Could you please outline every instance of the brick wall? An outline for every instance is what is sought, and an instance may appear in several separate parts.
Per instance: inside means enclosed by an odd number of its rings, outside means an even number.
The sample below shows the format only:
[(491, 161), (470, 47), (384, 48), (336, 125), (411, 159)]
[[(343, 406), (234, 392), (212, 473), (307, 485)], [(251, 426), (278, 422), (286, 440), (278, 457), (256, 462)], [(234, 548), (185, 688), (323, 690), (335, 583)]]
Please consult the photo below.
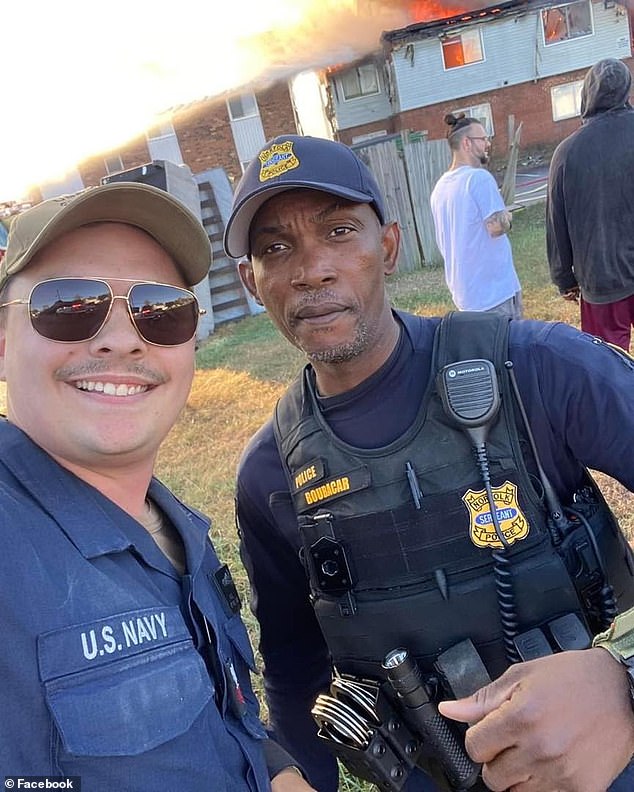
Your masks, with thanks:
[(279, 83), (257, 94), (258, 102), (266, 139), (285, 134), (297, 134), (297, 124), (290, 96), (289, 86), (285, 83)]
[[(223, 167), (231, 179), (239, 178), (242, 172), (235, 148), (225, 99), (209, 99), (189, 106), (175, 113), (172, 120), (183, 159), (194, 174), (216, 167)], [(297, 130), (288, 84), (281, 82), (256, 93), (265, 135), (267, 139), (283, 133), (293, 133)], [(150, 156), (144, 135), (108, 154), (121, 156), (125, 170), (137, 167), (150, 161)], [(106, 155), (102, 154), (80, 163), (79, 169), (85, 186), (97, 185), (106, 172), (104, 162)]]
[(106, 170), (104, 162), (104, 157), (120, 155), (124, 170), (132, 169), (149, 162), (150, 158), (145, 136), (143, 135), (127, 143), (124, 147), (98, 155), (79, 164), (78, 169), (83, 180), (85, 186), (95, 186), (99, 184), (102, 177), (106, 175)]
[(341, 130), (337, 136), (340, 141), (350, 145), (353, 141), (353, 137), (363, 134), (367, 134), (372, 132), (385, 130), (388, 135), (401, 130), (401, 127), (396, 126), (398, 118), (389, 118), (381, 121), (378, 121), (358, 127), (350, 129)]
[[(235, 148), (227, 109), (225, 101), (213, 100), (197, 107), (189, 113), (176, 117), (174, 124), (184, 161), (188, 164), (194, 174), (215, 167), (221, 167), (225, 169), (230, 179), (238, 179), (241, 174), (240, 164)], [(256, 93), (264, 134), (266, 139), (285, 133), (294, 133), (297, 129), (288, 85), (284, 81)]]

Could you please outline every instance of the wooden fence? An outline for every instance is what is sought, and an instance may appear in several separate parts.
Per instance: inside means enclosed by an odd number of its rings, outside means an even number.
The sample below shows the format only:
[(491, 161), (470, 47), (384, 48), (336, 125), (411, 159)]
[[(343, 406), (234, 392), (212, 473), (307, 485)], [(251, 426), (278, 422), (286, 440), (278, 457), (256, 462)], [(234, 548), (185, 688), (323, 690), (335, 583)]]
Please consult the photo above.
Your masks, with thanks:
[(400, 271), (412, 271), (426, 265), (442, 265), (442, 258), (436, 244), (429, 199), (432, 190), (437, 180), (450, 165), (451, 158), (447, 140), (429, 141), (419, 134), (410, 136), (407, 132), (377, 139), (352, 146), (371, 169), (385, 196), (388, 216), (398, 221), (401, 229), (401, 249), (398, 265)]

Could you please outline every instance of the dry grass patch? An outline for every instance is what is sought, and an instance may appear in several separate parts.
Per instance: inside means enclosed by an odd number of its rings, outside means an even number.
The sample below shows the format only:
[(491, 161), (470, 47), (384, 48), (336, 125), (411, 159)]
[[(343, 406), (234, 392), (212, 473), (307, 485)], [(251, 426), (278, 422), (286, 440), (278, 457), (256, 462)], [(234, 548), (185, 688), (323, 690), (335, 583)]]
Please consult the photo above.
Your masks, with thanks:
[(246, 372), (223, 369), (197, 371), (186, 408), (161, 448), (157, 468), (158, 475), (185, 501), (213, 517), (213, 537), (220, 553), (225, 555), (227, 561), (236, 561), (237, 539), (234, 526), (233, 507), (235, 472), (240, 455), (248, 440), (269, 416), (276, 401), (286, 386), (257, 379)]

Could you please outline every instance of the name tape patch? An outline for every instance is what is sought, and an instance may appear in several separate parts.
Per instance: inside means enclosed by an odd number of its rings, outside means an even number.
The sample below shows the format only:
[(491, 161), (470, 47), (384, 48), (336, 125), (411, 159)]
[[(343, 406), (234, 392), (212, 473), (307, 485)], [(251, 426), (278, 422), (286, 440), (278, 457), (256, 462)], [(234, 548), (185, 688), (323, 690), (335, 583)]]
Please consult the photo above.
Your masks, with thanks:
[(313, 486), (303, 489), (294, 496), (299, 509), (304, 510), (366, 488), (370, 485), (370, 476), (368, 468), (363, 466), (354, 470), (340, 474)]
[(44, 680), (49, 680), (61, 675), (96, 667), (120, 658), (137, 654), (159, 646), (191, 638), (178, 607), (171, 606), (160, 608), (156, 607), (132, 611), (46, 633), (38, 637), (38, 652), (41, 675)]

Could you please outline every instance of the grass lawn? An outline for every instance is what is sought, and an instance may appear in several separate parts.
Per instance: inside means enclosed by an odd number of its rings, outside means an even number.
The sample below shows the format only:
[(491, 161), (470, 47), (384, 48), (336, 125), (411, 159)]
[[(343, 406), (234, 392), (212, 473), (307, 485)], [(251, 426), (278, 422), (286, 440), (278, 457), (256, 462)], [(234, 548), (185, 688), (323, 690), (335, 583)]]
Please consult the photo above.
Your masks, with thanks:
[[(233, 516), (234, 471), (241, 451), (249, 437), (269, 416), (276, 400), (303, 364), (302, 356), (277, 334), (266, 313), (222, 327), (202, 345), (198, 353), (198, 369), (188, 406), (162, 449), (159, 462), (159, 475), (186, 501), (212, 516), (214, 521), (212, 536), (220, 554), (230, 565), (244, 598), (247, 594), (247, 583), (237, 552), (237, 539)], [(545, 251), (543, 205), (534, 205), (515, 214), (511, 238), (517, 270), (522, 284), (526, 317), (552, 321), (561, 320), (578, 326), (578, 307), (561, 299), (549, 281)], [(441, 269), (427, 269), (391, 278), (388, 287), (394, 306), (422, 315), (438, 315), (452, 308)], [(601, 485), (630, 539), (634, 536), (634, 496), (605, 476), (600, 476)], [(344, 776), (341, 789), (353, 791), (367, 788)], [(258, 631), (246, 607), (243, 612), (256, 644)]]

